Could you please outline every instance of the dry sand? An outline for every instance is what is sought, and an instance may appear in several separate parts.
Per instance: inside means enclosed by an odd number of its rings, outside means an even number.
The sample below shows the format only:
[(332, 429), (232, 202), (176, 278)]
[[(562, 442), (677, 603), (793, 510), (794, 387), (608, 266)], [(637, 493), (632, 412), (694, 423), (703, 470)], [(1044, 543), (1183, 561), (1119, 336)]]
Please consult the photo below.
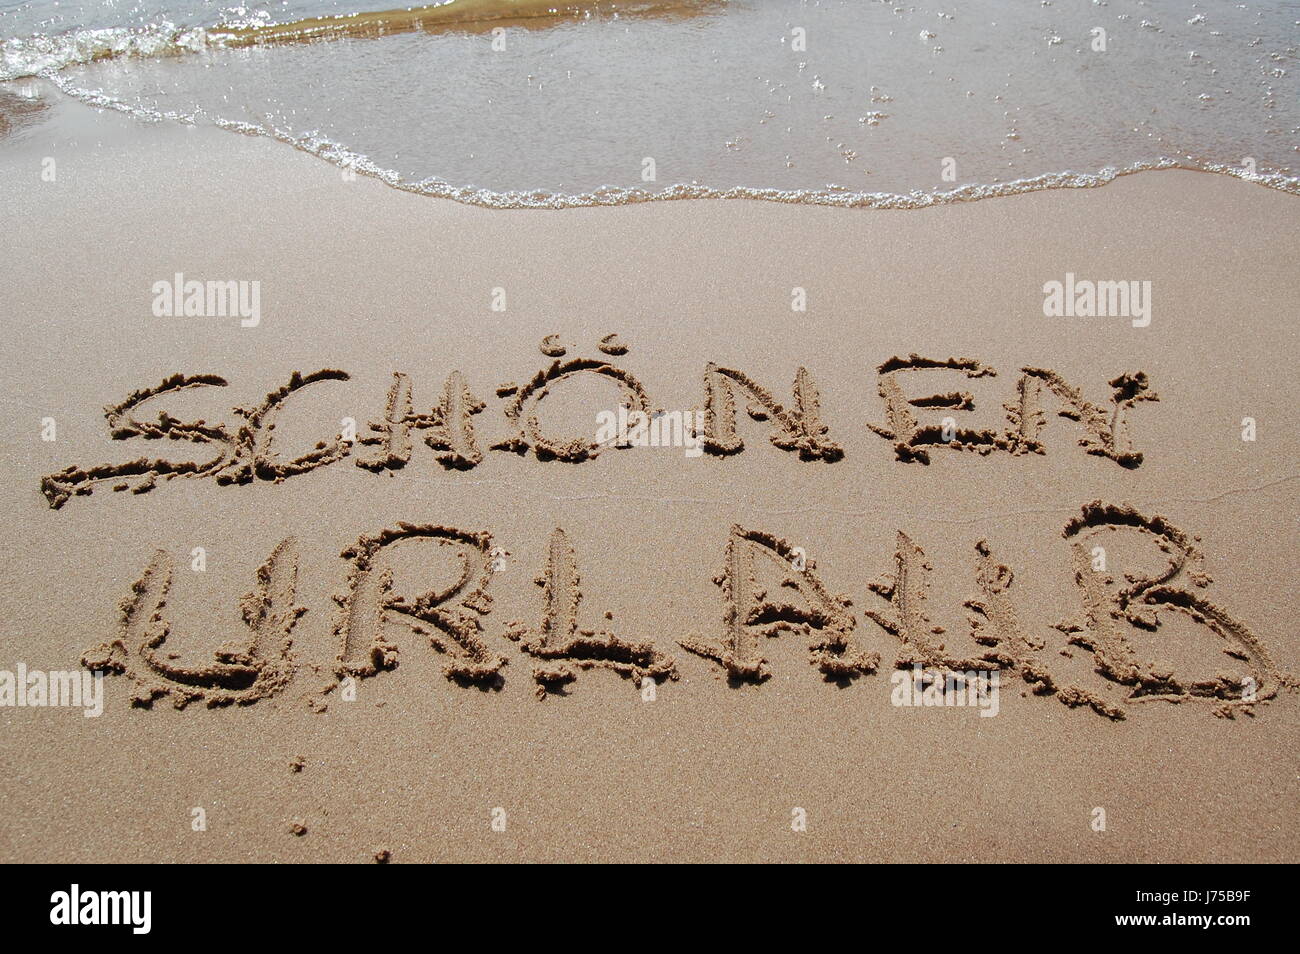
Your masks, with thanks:
[[(1297, 199), (1232, 179), (1175, 171), (1131, 175), (1101, 189), (1042, 193), (897, 214), (711, 200), (559, 212), (495, 212), (399, 193), (273, 143), (212, 131), (138, 126), (108, 114), (0, 150), (0, 198), (11, 222), (0, 274), (5, 293), (3, 496), (10, 541), (0, 552), (4, 630), (0, 668), (70, 669), (124, 632), (120, 604), (144, 578), (142, 601), (155, 598), (170, 554), (169, 636), (154, 661), (189, 682), (146, 674), (147, 617), (127, 628), (127, 674), (107, 676), (102, 717), (56, 708), (0, 708), (0, 859), (8, 861), (314, 861), (571, 860), (1300, 861), (1297, 692), (1215, 716), (1225, 698), (1136, 703), (1098, 664), (1152, 692), (1163, 660), (1175, 683), (1232, 696), (1217, 673), (1255, 674), (1266, 693), (1300, 670), (1296, 633), (1297, 275)], [(775, 445), (738, 390), (740, 453), (688, 457), (680, 447), (608, 450), (580, 463), (538, 459), (534, 441), (512, 454), (507, 381), (523, 388), (552, 363), (579, 358), (634, 374), (653, 409), (702, 407), (708, 362), (749, 375), (789, 411), (797, 368), (816, 386), (822, 424)], [(354, 467), (356, 456), (404, 452), (399, 438), (276, 482), (270, 452), (246, 459), (245, 483), (182, 475), (143, 493), (113, 492), (114, 479), (51, 508), (42, 476), (142, 457), (203, 462), (213, 449), (188, 440), (111, 440), (103, 409), (179, 373), (227, 380), (154, 400), (136, 416), (163, 435), (200, 419), (233, 435), (269, 393), (322, 368), (347, 372), (289, 395), (276, 419), (274, 453), (289, 461), (335, 439), (342, 418), (380, 422), (396, 371), (407, 375), (415, 414), (432, 424), (452, 371), (486, 407), (435, 451), (415, 428), (403, 469)], [(1132, 402), (1127, 448), (1062, 417), (1044, 389), (1043, 453), (927, 447), (931, 463), (907, 462), (870, 425), (891, 429), (877, 367), (910, 354), (977, 360), (996, 376), (942, 370), (901, 374), (908, 395), (970, 391), (973, 411), (910, 407), (919, 425), (952, 415), (963, 428), (1006, 430), (1025, 366), (1054, 372), (1109, 418), (1112, 378), (1141, 371), (1160, 400)], [(993, 624), (1007, 625), (1007, 600), (1062, 693), (1029, 692), (1026, 659), (1002, 675), (999, 711), (892, 706), (890, 674), (900, 658), (979, 657), (963, 602), (982, 594)], [(236, 318), (155, 318), (151, 286), (179, 271), (191, 278), (261, 281), (261, 325), (243, 329)], [(1042, 285), (1066, 276), (1152, 281), (1152, 320), (1044, 317)], [(547, 434), (585, 438), (625, 385), (604, 370), (556, 381), (538, 416)], [(380, 586), (383, 565), (427, 633), (397, 623), (378, 634), (397, 653), (370, 653), (374, 618), (343, 619), (336, 596)], [(1163, 517), (1190, 537), (1162, 556), (1148, 531), (1062, 533), (1094, 499)], [(929, 629), (880, 582), (915, 545), (929, 562)], [(1158, 596), (1160, 629), (1146, 633), (1110, 616), (1127, 573)], [(764, 535), (805, 552), (821, 589), (781, 587)], [(762, 602), (815, 607), (813, 632), (756, 638), (742, 617), (801, 618)], [(456, 580), (453, 548), (475, 559), (456, 617), (415, 596)], [(1194, 558), (1161, 590), (1141, 583), (1190, 547), (1203, 553), (1204, 587)], [(1108, 573), (1075, 568), (1077, 541), (1108, 546)], [(239, 608), (264, 563), (270, 603)], [(405, 520), (427, 539), (375, 550)], [(1189, 596), (1218, 607), (1198, 622), (1170, 605)], [(914, 624), (907, 646), (884, 628), (900, 613)], [(281, 659), (290, 605), (306, 608)], [(354, 674), (355, 702), (335, 689), (336, 671)], [(58, 181), (40, 181), (43, 156), (58, 157)], [(614, 332), (629, 350), (613, 356), (597, 346)], [(268, 658), (240, 661), (255, 632)], [(791, 312), (793, 287), (807, 290), (807, 312)], [(45, 417), (57, 421), (57, 441), (39, 439)], [(206, 572), (190, 570), (193, 548), (205, 548)], [(1257, 421), (1257, 440), (1242, 441), (1242, 418)], [(168, 689), (144, 709), (131, 695)], [(1134, 660), (1107, 634), (1126, 632)], [(569, 657), (618, 661), (584, 669)]]

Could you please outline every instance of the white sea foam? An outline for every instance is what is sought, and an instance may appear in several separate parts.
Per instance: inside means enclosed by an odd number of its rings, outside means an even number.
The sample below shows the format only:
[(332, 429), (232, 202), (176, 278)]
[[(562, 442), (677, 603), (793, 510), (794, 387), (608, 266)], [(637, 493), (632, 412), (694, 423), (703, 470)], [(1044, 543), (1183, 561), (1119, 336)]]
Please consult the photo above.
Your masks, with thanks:
[(156, 58), (194, 53), (221, 43), (221, 38), (212, 38), (204, 28), (184, 28), (166, 22), (139, 28), (118, 27), (80, 30), (54, 35), (40, 34), (24, 38), (9, 38), (0, 45), (0, 81), (53, 74), (71, 67), (101, 60), (122, 57)]

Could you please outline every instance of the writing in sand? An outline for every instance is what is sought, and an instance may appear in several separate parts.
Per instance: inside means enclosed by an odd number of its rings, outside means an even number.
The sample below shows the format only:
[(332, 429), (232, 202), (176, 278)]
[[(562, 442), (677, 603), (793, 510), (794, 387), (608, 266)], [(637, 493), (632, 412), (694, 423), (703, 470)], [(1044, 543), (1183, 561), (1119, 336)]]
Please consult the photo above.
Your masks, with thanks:
[[(1062, 529), (1063, 553), (1074, 573), (1077, 613), (1054, 627), (1064, 647), (1054, 651), (1020, 619), (1013, 568), (998, 560), (987, 540), (973, 540), (975, 594), (965, 601), (971, 651), (955, 653), (927, 613), (930, 565), (920, 544), (898, 530), (891, 571), (866, 586), (864, 620), (896, 645), (893, 668), (945, 672), (996, 671), (1022, 679), (1027, 691), (1119, 721), (1139, 702), (1203, 702), (1220, 717), (1248, 712), (1300, 684), (1280, 669), (1256, 632), (1209, 598), (1200, 542), (1161, 516), (1096, 499), (1083, 505)], [(644, 692), (679, 675), (677, 660), (659, 644), (582, 626), (578, 551), (563, 528), (552, 531), (540, 577), (541, 605), (534, 621), (511, 621), (490, 633), (491, 585), (503, 552), (484, 529), (401, 522), (364, 535), (341, 551), (347, 581), (335, 598), (332, 631), (337, 650), (330, 679), (308, 691), (308, 705), (324, 712), (330, 693), (398, 666), (400, 630), (421, 638), (445, 658), (444, 673), (455, 684), (501, 690), (510, 650), (530, 661), (537, 696), (562, 693), (586, 671), (610, 669)], [(454, 472), (480, 467), (486, 456), (473, 421), (487, 409), (458, 370), (447, 375), (435, 406), (417, 413), (410, 376), (396, 371), (383, 406), (362, 437), (344, 431), (301, 456), (284, 459), (273, 444), (276, 415), (294, 395), (323, 382), (348, 380), (346, 371), (326, 369), (293, 376), (255, 407), (234, 409), (238, 426), (142, 414), (144, 406), (167, 394), (228, 384), (216, 374), (174, 375), (105, 409), (112, 438), (189, 442), (208, 451), (196, 461), (144, 456), (128, 462), (69, 467), (41, 479), (41, 490), (54, 510), (103, 486), (144, 494), (162, 481), (208, 479), (222, 486), (284, 480), (350, 459), (374, 473), (408, 465), (419, 435), (440, 465)], [(123, 674), (135, 683), (134, 702), (142, 707), (168, 696), (176, 706), (250, 704), (284, 691), (303, 671), (293, 652), (293, 631), (307, 609), (296, 602), (299, 547), (291, 536), (275, 545), (240, 605), (244, 630), (201, 666), (180, 664), (168, 601), (173, 562), (169, 553), (157, 550), (122, 604), (119, 632), (81, 657), (87, 668)], [(911, 356), (890, 358), (875, 369), (884, 420), (866, 426), (891, 445), (896, 462), (925, 465), (940, 450), (994, 454), (1044, 453), (1049, 409), (1076, 423), (1077, 445), (1124, 468), (1139, 468), (1144, 457), (1134, 446), (1128, 417), (1139, 402), (1159, 400), (1142, 371), (1110, 376), (1108, 399), (1097, 404), (1049, 368), (1021, 367), (999, 429), (958, 426), (952, 414), (974, 408), (968, 392), (917, 393), (904, 387), (916, 371), (944, 370), (975, 379), (997, 373), (975, 358)], [(733, 526), (722, 546), (722, 623), (708, 634), (678, 634), (676, 646), (717, 666), (733, 685), (761, 684), (772, 675), (763, 643), (780, 635), (806, 642), (808, 661), (830, 681), (844, 684), (877, 673), (883, 656), (867, 647), (850, 597), (829, 592), (805, 550), (760, 529)], [(770, 427), (770, 443), (807, 461), (838, 462), (845, 456), (822, 419), (818, 391), (807, 368), (797, 368), (789, 406), (743, 371), (709, 362), (703, 372), (703, 410), (676, 418), (709, 455), (741, 453), (738, 407)], [(626, 419), (651, 422), (662, 416), (638, 378), (611, 361), (628, 350), (611, 334), (599, 344), (603, 357), (570, 358), (548, 337), (541, 349), (552, 360), (523, 386), (509, 383), (496, 388), (506, 434), (485, 449), (580, 464), (610, 447), (637, 445), (622, 427), (616, 441), (548, 435), (537, 410), (558, 387), (585, 374), (616, 383)], [(1156, 633), (1176, 617), (1210, 637), (1230, 662), (1216, 673), (1190, 675), (1165, 662), (1143, 658), (1133, 635)], [(397, 591), (388, 557), (398, 542), (445, 549), (455, 572), (419, 593)], [(1158, 567), (1145, 575), (1108, 573), (1095, 543), (1102, 534), (1124, 534), (1148, 548)], [(1103, 690), (1061, 677), (1052, 660), (1088, 654)]]

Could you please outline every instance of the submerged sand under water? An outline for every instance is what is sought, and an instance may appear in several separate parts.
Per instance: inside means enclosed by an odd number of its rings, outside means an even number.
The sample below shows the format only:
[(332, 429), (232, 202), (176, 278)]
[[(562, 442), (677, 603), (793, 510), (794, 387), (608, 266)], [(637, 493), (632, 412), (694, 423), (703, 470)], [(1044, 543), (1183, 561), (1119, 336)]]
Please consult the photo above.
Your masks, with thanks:
[(411, 191), (482, 205), (558, 207), (721, 195), (791, 202), (900, 208), (1056, 187), (1099, 185), (1128, 170), (1173, 166), (1223, 172), (1295, 193), (1298, 107), (1294, 12), (1281, 2), (1198, 10), (1176, 1), (1010, 7), (983, 0), (956, 8), (851, 2), (808, 4), (715, 2), (612, 4), (457, 3), (406, 10), (367, 10), (310, 0), (268, 14), (212, 11), (175, 2), (129, 14), (35, 6), (0, 12), (0, 79), (50, 77), (65, 94), (147, 120), (209, 124), (273, 138)]

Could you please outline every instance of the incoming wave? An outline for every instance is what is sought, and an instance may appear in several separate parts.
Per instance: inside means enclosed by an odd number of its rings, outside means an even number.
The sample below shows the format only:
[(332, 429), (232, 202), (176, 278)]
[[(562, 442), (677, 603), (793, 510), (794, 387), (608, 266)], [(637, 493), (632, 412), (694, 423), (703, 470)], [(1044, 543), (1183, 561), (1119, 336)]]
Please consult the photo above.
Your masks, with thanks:
[(61, 34), (7, 39), (0, 48), (0, 81), (53, 74), (69, 67), (122, 57), (159, 58), (197, 52), (222, 41), (200, 27), (180, 27), (168, 21), (139, 28), (119, 27), (77, 30)]
[(452, 31), (487, 32), (502, 26), (546, 27), (553, 23), (602, 15), (678, 19), (696, 16), (725, 5), (726, 0), (635, 0), (628, 2), (613, 0), (582, 0), (557, 4), (554, 0), (446, 0), (442, 3), (419, 7), (311, 18), (280, 24), (255, 24), (221, 31), (219, 35), (224, 44), (234, 46), (303, 42), (346, 37), (361, 38), (419, 31), (434, 33)]
[(447, 32), (482, 33), (504, 26), (540, 29), (559, 23), (601, 16), (641, 18), (685, 19), (723, 7), (728, 0), (572, 0), (558, 4), (553, 0), (445, 0), (441, 3), (417, 7), (313, 17), (281, 23), (267, 21), (264, 17), (238, 18), (207, 25), (183, 26), (167, 21), (135, 27), (111, 27), (9, 38), (0, 45), (0, 81), (52, 74), (73, 66), (117, 58), (159, 58), (184, 55), (214, 48), (231, 48), (313, 42), (347, 38), (362, 39), (414, 32), (438, 33)]

